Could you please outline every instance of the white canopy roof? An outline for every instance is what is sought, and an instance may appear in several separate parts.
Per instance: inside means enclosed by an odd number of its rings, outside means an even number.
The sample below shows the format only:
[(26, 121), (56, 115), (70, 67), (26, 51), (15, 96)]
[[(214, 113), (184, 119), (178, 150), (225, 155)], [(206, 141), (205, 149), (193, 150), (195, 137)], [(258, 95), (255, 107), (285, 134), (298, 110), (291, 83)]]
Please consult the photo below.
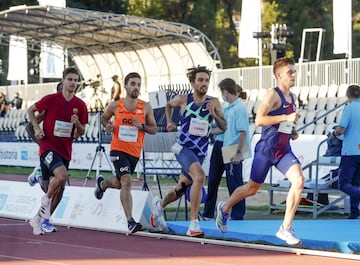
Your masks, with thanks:
[(158, 86), (162, 84), (170, 84), (187, 82), (185, 73), (187, 68), (199, 65), (203, 65), (213, 70), (221, 66), (221, 59), (215, 46), (202, 32), (188, 25), (165, 21), (139, 17), (70, 8), (63, 8), (47, 6), (28, 6), (24, 5), (13, 7), (0, 13), (0, 38), (1, 44), (8, 44), (11, 35), (20, 36), (26, 38), (29, 49), (40, 50), (41, 42), (55, 43), (64, 47), (71, 58), (75, 61), (85, 80), (94, 80), (99, 77), (103, 87), (107, 89), (111, 86), (111, 76), (118, 74), (121, 80), (129, 72), (134, 71), (139, 72), (143, 77), (143, 84), (147, 92), (158, 90)]

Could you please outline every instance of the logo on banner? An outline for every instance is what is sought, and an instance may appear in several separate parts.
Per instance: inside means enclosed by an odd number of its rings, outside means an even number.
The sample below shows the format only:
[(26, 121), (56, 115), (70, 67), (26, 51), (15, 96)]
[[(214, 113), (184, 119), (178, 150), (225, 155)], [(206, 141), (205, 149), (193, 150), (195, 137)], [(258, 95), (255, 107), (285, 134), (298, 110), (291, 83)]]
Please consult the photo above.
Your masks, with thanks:
[(28, 160), (28, 151), (26, 150), (21, 150), (21, 160)]

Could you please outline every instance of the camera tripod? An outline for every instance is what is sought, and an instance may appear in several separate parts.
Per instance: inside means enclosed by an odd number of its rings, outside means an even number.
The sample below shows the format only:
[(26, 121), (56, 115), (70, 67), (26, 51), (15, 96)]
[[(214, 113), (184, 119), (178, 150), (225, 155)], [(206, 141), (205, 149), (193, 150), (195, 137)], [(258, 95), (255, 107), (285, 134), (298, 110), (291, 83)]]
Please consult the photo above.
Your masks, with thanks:
[(98, 141), (98, 145), (96, 148), (96, 152), (92, 161), (84, 182), (84, 186), (86, 186), (89, 179), (91, 179), (90, 175), (93, 169), (93, 167), (97, 158), (98, 158), (98, 162), (96, 166), (96, 174), (95, 178), (97, 179), (99, 175), (102, 164), (103, 156), (106, 160), (114, 175), (115, 175), (115, 171), (111, 162), (105, 151), (105, 147), (102, 144), (101, 122), (101, 108), (100, 110), (98, 109), (96, 114), (97, 116), (98, 136), (99, 134)]

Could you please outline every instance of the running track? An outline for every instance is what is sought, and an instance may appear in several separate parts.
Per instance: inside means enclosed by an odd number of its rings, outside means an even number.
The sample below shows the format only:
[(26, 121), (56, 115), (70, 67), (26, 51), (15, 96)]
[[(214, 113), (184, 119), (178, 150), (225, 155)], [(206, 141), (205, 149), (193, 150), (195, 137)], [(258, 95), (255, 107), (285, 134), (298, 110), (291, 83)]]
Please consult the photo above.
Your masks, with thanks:
[(58, 232), (39, 236), (32, 236), (32, 230), (27, 222), (16, 220), (0, 218), (0, 264), (21, 265), (45, 264), (60, 265), (90, 265), (94, 264), (108, 265), (123, 264), (144, 265), (148, 264), (155, 265), (205, 265), (222, 264), (227, 265), (244, 264), (295, 265), (318, 265), (322, 264), (331, 265), (342, 265), (359, 264), (359, 260), (309, 255), (299, 255), (278, 251), (262, 250), (240, 247), (219, 245), (186, 241), (182, 241), (180, 237), (176, 240), (162, 238), (156, 235), (143, 232), (129, 236), (122, 234), (94, 231), (62, 227), (58, 227)]
[[(206, 265), (233, 265), (243, 264), (250, 265), (254, 264), (283, 265), (340, 265), (359, 264), (359, 260), (353, 260), (351, 254), (344, 255), (340, 254), (335, 257), (331, 257), (333, 253), (321, 252), (313, 252), (321, 255), (297, 255), (288, 248), (284, 248), (284, 253), (279, 247), (275, 250), (264, 250), (264, 246), (259, 245), (259, 249), (250, 248), (243, 245), (233, 246), (220, 245), (225, 241), (213, 240), (208, 244), (201, 240), (189, 241), (189, 237), (170, 237), (143, 232), (139, 232), (130, 236), (123, 234), (62, 227), (57, 227), (59, 232), (38, 236), (32, 235), (32, 230), (29, 223), (19, 220), (0, 218), (0, 264), (19, 265), (40, 265), (44, 264), (59, 265), (130, 265)], [(0, 179), (26, 181), (26, 176), (8, 175), (0, 175)], [(72, 185), (81, 185), (83, 181), (72, 181)]]

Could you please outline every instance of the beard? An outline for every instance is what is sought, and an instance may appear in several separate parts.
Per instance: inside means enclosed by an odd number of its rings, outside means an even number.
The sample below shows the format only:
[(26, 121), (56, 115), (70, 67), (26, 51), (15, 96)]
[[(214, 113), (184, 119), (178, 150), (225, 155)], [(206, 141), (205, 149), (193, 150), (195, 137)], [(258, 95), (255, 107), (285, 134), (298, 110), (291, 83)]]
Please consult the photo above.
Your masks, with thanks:
[(201, 87), (195, 91), (197, 95), (201, 97), (207, 94), (207, 90), (209, 90), (205, 87)]
[(139, 94), (139, 91), (133, 91), (130, 93), (130, 97), (134, 99), (138, 98)]

